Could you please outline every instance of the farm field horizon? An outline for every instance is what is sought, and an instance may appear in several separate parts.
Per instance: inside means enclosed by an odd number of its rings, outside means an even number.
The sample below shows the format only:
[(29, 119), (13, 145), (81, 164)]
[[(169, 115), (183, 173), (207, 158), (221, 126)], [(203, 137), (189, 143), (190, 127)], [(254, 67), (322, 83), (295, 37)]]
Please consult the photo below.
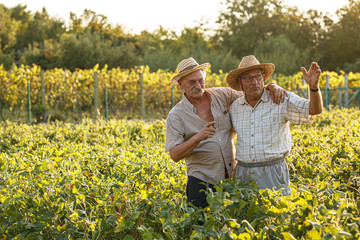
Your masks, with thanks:
[(332, 109), (317, 116), (311, 125), (291, 125), (292, 139), (292, 152), (286, 159), (289, 166), (292, 196), (282, 198), (277, 192), (256, 190), (256, 184), (244, 185), (230, 179), (216, 184), (217, 192), (208, 192), (209, 207), (200, 210), (186, 204), (185, 189), (187, 179), (184, 159), (175, 164), (164, 151), (165, 121), (115, 120), (94, 122), (87, 118), (79, 124), (57, 122), (48, 124), (27, 125), (8, 121), (0, 122), (0, 239), (206, 239), (294, 239), (360, 239), (360, 109)]

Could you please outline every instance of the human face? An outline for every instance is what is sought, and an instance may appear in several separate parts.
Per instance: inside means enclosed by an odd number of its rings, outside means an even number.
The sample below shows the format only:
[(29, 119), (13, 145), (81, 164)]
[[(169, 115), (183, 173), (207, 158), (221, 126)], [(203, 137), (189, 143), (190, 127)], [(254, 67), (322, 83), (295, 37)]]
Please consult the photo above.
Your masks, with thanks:
[(179, 82), (179, 87), (184, 91), (186, 96), (189, 98), (196, 98), (194, 99), (200, 98), (204, 94), (205, 82), (205, 74), (202, 70), (198, 70), (196, 71), (191, 73), (183, 77)]
[(240, 78), (239, 83), (247, 98), (251, 99), (256, 100), (260, 99), (262, 95), (264, 87), (264, 75), (261, 69), (255, 69), (247, 71), (239, 76)]

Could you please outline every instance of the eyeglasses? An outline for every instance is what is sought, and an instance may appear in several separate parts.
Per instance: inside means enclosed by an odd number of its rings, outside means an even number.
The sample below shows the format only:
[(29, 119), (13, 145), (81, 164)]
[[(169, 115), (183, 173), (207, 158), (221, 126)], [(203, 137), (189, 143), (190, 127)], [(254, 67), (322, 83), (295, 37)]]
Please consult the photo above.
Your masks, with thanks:
[(245, 81), (247, 83), (251, 83), (253, 78), (258, 81), (262, 80), (264, 75), (265, 74), (257, 74), (253, 76), (251, 76), (241, 77), (241, 79)]

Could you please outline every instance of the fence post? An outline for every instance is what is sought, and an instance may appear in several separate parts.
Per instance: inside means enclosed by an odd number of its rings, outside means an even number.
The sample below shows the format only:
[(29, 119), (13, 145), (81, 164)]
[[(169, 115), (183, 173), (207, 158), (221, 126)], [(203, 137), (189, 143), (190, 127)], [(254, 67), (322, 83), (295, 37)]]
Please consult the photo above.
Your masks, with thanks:
[(145, 117), (145, 101), (144, 86), (143, 72), (140, 72), (140, 82), (141, 98), (141, 115), (144, 120)]
[(329, 107), (328, 106), (330, 103), (330, 96), (329, 81), (329, 77), (330, 76), (326, 75), (326, 79), (325, 92), (325, 107), (328, 111)]
[(28, 98), (28, 117), (29, 125), (31, 125), (31, 104), (30, 89), (30, 81), (27, 82)]
[(349, 99), (348, 94), (348, 75), (347, 72), (344, 76), (344, 102), (347, 103), (348, 101), (348, 97)]
[(341, 90), (341, 84), (339, 84), (338, 87), (338, 95), (339, 105), (339, 109), (343, 108), (342, 107), (342, 96), (341, 92), (342, 88)]
[(99, 88), (98, 90), (98, 73), (96, 70), (94, 73), (94, 103), (95, 115), (95, 119), (98, 120), (99, 114), (98, 109), (99, 105), (98, 92)]
[(303, 76), (302, 78), (302, 86), (306, 85), (306, 82)]
[(174, 106), (174, 86), (172, 83), (171, 88), (171, 108), (175, 107)]
[(41, 70), (40, 74), (41, 78), (41, 90), (42, 100), (42, 104), (43, 106), (46, 105), (45, 96), (45, 85), (44, 74), (44, 70)]
[(301, 93), (300, 88), (298, 83), (296, 86), (298, 94), (298, 96), (302, 97), (301, 96)]
[(350, 104), (353, 99), (358, 95), (360, 95), (360, 88), (358, 88), (358, 91), (351, 97), (347, 103), (345, 103), (344, 108), (347, 108)]
[(107, 122), (108, 120), (108, 107), (107, 92), (107, 86), (105, 82), (104, 84), (104, 89), (105, 93), (104, 91), (105, 105), (105, 116)]
[[(306, 98), (308, 98), (308, 91), (304, 91), (303, 93), (303, 97)], [(304, 78), (302, 76), (302, 86), (305, 86), (307, 84)]]

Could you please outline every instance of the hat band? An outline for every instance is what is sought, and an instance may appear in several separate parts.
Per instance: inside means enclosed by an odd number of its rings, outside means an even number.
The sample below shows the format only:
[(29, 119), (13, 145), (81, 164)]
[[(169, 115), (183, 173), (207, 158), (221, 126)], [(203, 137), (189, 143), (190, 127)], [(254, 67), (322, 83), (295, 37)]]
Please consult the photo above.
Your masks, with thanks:
[(200, 65), (196, 64), (193, 64), (195, 65), (191, 65), (181, 70), (179, 73), (181, 73), (188, 70), (192, 69)]

